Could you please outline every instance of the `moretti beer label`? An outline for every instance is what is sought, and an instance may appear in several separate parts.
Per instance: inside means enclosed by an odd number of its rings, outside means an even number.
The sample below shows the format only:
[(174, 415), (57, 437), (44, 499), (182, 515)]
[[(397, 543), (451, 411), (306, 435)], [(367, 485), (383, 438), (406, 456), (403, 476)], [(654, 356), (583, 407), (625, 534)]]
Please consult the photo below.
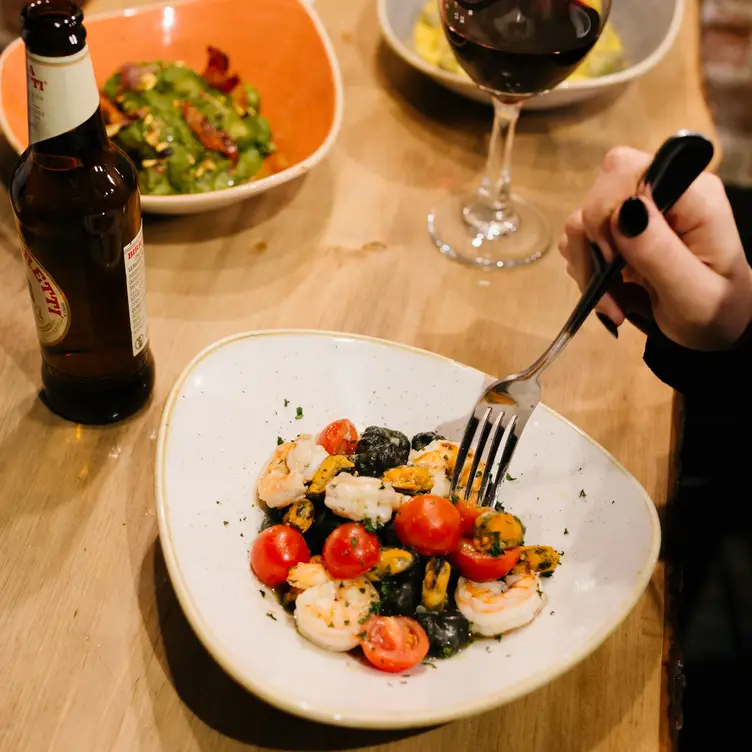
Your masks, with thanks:
[(26, 58), (28, 118), (29, 139), (32, 144), (57, 136), (74, 129), (93, 115), (99, 105), (99, 96), (88, 48), (84, 48), (72, 55), (60, 58), (40, 56), (27, 51)]
[(49, 274), (34, 257), (26, 246), (22, 244), (22, 252), (35, 318), (39, 340), (45, 346), (55, 345), (62, 341), (70, 328), (70, 311), (67, 299), (60, 288)]

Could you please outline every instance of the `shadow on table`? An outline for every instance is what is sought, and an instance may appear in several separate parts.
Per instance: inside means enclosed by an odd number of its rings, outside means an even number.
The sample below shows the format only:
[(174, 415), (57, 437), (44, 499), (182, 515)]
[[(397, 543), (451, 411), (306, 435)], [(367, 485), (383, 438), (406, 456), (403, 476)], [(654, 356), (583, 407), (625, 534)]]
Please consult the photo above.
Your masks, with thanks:
[[(154, 653), (172, 682), (182, 702), (207, 726), (229, 737), (260, 747), (283, 750), (343, 750), (388, 743), (417, 734), (422, 731), (368, 731), (331, 727), (297, 718), (274, 708), (243, 689), (220, 668), (196, 637), (182, 611), (168, 576), (160, 543), (157, 538), (149, 548), (142, 564), (139, 601), (143, 619)], [(193, 731), (200, 745), (202, 740), (200, 728), (194, 725)], [(159, 728), (159, 708), (154, 708)], [(158, 619), (154, 618), (154, 598)], [(165, 749), (171, 748), (165, 739)]]
[(146, 214), (144, 218), (144, 229), (146, 237), (150, 242), (163, 243), (195, 243), (220, 238), (231, 237), (244, 230), (264, 223), (270, 220), (292, 203), (308, 179), (308, 175), (305, 175), (258, 195), (220, 209), (189, 215), (164, 215)]

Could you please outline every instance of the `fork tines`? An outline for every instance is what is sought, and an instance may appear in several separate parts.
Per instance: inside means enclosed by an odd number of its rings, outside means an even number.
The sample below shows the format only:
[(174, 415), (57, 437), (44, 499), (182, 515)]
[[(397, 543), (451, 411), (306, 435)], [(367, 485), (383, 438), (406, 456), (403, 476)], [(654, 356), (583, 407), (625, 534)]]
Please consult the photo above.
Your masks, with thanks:
[(478, 504), (494, 508), (499, 485), (503, 478), (514, 450), (515, 441), (514, 430), (517, 419), (517, 414), (511, 414), (505, 425), (504, 419), (506, 413), (502, 410), (495, 411), (491, 406), (484, 408), (479, 406), (469, 421), (457, 455), (450, 493), (455, 494), (463, 477), (475, 436), (478, 436), (464, 490), (464, 499), (469, 500), (477, 473), (483, 461), (485, 465), (478, 494)]

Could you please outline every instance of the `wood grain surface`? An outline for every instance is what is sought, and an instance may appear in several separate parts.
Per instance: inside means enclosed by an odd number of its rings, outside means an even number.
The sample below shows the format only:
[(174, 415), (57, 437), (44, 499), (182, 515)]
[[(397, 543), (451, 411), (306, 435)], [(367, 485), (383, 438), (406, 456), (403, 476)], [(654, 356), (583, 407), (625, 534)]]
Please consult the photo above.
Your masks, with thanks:
[[(149, 305), (158, 384), (150, 409), (122, 425), (100, 429), (75, 426), (52, 416), (38, 401), (40, 357), (6, 189), (0, 203), (0, 631), (0, 749), (19, 752), (295, 750), (375, 749), (391, 752), (549, 751), (654, 752), (660, 745), (664, 602), (660, 571), (630, 617), (594, 655), (548, 687), (495, 712), (444, 727), (418, 732), (380, 733), (333, 729), (285, 716), (240, 690), (210, 658), (186, 624), (168, 579), (158, 541), (152, 488), (154, 441), (164, 398), (178, 373), (198, 350), (220, 337), (243, 330), (280, 327), (313, 327), (377, 335), (433, 350), (501, 376), (530, 364), (557, 332), (576, 300), (576, 291), (556, 253), (528, 269), (483, 274), (452, 263), (433, 250), (424, 231), (426, 210), (448, 187), (471, 182), (482, 168), (491, 120), (490, 110), (459, 100), (405, 67), (380, 42), (373, 0), (317, 0), (342, 65), (346, 98), (344, 126), (332, 155), (302, 180), (245, 204), (210, 215), (146, 220)], [(651, 150), (681, 126), (713, 133), (698, 75), (698, 0), (688, 0), (688, 13), (677, 46), (655, 71), (614, 98), (560, 112), (523, 116), (514, 161), (516, 190), (537, 200), (557, 228), (582, 197), (609, 146), (620, 142)], [(544, 400), (593, 436), (627, 466), (660, 506), (664, 501), (671, 459), (671, 393), (642, 364), (643, 335), (626, 327), (617, 343), (592, 319), (544, 380)], [(118, 6), (116, 2), (90, 2), (89, 12)], [(14, 157), (3, 150), (3, 175)]]

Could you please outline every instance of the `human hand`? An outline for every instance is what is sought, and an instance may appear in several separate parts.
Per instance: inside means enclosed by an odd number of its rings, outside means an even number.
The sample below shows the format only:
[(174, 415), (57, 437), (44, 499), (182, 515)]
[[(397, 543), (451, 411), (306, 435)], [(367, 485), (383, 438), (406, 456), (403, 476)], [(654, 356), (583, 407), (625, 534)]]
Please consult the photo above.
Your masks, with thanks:
[(679, 345), (697, 350), (718, 350), (733, 346), (748, 328), (752, 319), (752, 270), (748, 264), (723, 185), (715, 175), (703, 173), (664, 218), (648, 197), (630, 198), (652, 158), (649, 154), (620, 146), (607, 154), (600, 173), (583, 206), (569, 217), (559, 243), (559, 250), (568, 262), (568, 271), (583, 291), (592, 277), (594, 265), (589, 246), (591, 240), (597, 244), (608, 263), (618, 251), (627, 261), (622, 282), (600, 301), (597, 309), (620, 327), (628, 311), (651, 314), (664, 334)]

